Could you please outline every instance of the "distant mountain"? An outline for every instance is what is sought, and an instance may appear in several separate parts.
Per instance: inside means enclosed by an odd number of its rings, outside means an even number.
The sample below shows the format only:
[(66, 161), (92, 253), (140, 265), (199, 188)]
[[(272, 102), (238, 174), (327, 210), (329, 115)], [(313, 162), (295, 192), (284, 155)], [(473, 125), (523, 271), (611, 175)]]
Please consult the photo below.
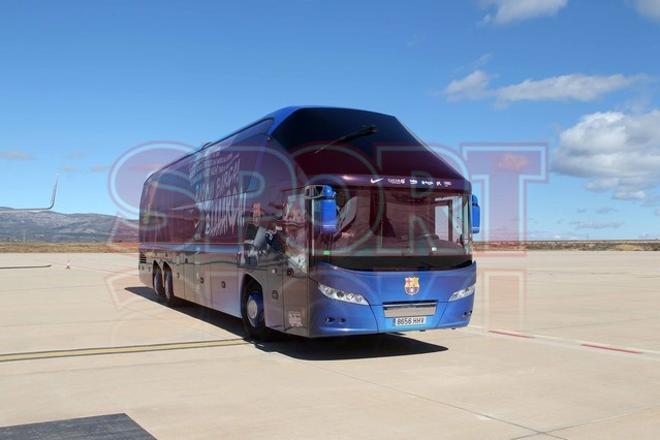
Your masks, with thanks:
[(51, 211), (35, 212), (14, 211), (8, 208), (0, 208), (0, 242), (51, 242), (55, 243), (70, 242), (128, 242), (138, 242), (138, 222), (108, 215), (86, 213), (82, 214), (64, 214)]

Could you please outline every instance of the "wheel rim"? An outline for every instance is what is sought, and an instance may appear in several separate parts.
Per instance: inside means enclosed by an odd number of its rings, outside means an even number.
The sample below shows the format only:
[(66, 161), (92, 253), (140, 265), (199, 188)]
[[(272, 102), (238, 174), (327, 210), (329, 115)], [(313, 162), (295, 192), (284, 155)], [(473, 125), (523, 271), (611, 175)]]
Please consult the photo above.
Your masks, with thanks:
[(254, 329), (260, 325), (261, 317), (261, 312), (262, 308), (260, 295), (255, 293), (251, 293), (248, 297), (246, 308), (246, 313), (249, 323)]

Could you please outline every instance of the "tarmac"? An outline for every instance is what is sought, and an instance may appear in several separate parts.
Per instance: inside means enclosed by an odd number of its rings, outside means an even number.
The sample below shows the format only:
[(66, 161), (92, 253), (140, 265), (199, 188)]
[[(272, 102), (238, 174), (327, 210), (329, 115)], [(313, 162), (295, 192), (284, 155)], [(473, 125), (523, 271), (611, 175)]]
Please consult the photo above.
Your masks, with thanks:
[(144, 432), (158, 439), (395, 439), (423, 437), (438, 439), (660, 439), (660, 252), (633, 252), (528, 251), (479, 254), (479, 274), (472, 325), (464, 329), (314, 340), (285, 337), (276, 342), (255, 344), (244, 340), (239, 320), (189, 303), (178, 309), (166, 308), (137, 278), (135, 254), (0, 254), (0, 267), (31, 266), (0, 271), (0, 438), (14, 438), (62, 425), (75, 430), (66, 420), (84, 418), (87, 427), (96, 420), (129, 424), (116, 432)]

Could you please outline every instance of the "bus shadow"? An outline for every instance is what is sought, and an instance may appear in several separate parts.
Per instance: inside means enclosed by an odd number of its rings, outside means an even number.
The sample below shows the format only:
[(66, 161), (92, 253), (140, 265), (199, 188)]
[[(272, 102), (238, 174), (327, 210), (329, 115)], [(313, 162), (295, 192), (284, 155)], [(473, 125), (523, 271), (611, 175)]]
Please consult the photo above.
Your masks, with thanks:
[[(254, 342), (255, 348), (265, 352), (277, 352), (296, 359), (321, 361), (376, 358), (425, 354), (447, 351), (447, 347), (429, 343), (399, 334), (358, 335), (354, 336), (308, 339), (296, 336), (283, 334), (278, 334), (272, 342)], [(174, 310), (200, 320), (219, 327), (241, 338), (245, 337), (241, 320), (230, 315), (182, 300), (182, 305)], [(163, 302), (155, 296), (153, 289), (146, 287), (126, 287), (126, 291), (157, 303)]]
[[(191, 302), (181, 299), (181, 305), (172, 309), (178, 312), (219, 327), (239, 337), (244, 338), (244, 333), (241, 321), (233, 316), (195, 304)], [(124, 289), (133, 294), (138, 295), (146, 299), (160, 304), (164, 307), (168, 307), (162, 303), (162, 300), (155, 295), (153, 289), (148, 287), (128, 287)]]
[(278, 352), (290, 357), (303, 360), (321, 361), (378, 358), (388, 357), (417, 355), (447, 351), (446, 347), (395, 334), (377, 334), (375, 335), (363, 335), (310, 339), (286, 335), (280, 336), (281, 341), (254, 344), (259, 349), (266, 352)]

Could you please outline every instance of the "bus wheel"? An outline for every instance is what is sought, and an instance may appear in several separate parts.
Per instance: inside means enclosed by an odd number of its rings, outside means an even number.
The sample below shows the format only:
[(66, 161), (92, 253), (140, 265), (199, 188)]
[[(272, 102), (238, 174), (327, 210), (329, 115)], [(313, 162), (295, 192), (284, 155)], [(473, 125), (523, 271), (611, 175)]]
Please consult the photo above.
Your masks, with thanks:
[(264, 309), (263, 296), (261, 288), (258, 284), (251, 282), (245, 290), (242, 296), (242, 302), (241, 306), (243, 326), (247, 336), (251, 339), (263, 341), (270, 339), (271, 332), (265, 325)]
[(173, 286), (172, 273), (170, 269), (166, 268), (164, 271), (165, 276), (164, 279), (164, 292), (165, 302), (168, 306), (173, 307), (180, 305), (180, 299), (175, 296)]
[(153, 287), (156, 298), (160, 300), (164, 296), (164, 292), (163, 281), (160, 268), (158, 266), (154, 266), (153, 275)]

